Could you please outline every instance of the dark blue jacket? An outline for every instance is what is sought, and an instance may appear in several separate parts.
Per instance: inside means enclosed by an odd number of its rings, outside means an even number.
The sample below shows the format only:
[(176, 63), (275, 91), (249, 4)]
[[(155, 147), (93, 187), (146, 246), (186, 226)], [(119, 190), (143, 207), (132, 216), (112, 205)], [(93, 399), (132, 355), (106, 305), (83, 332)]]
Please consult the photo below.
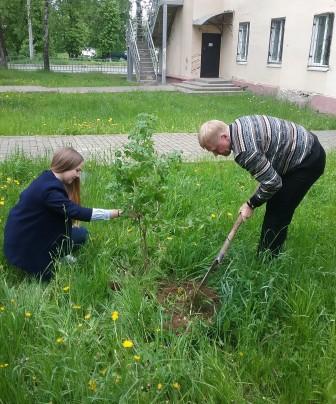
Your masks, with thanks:
[(62, 182), (56, 178), (52, 171), (45, 171), (37, 178), (21, 193), (19, 201), (12, 209), (9, 214), (4, 231), (4, 250), (9, 263), (28, 272), (37, 274), (42, 273), (51, 262), (53, 257), (58, 255), (61, 247), (63, 248), (68, 241), (72, 226), (72, 219), (84, 221), (90, 221), (92, 214), (92, 209), (82, 207), (70, 201), (64, 186)]

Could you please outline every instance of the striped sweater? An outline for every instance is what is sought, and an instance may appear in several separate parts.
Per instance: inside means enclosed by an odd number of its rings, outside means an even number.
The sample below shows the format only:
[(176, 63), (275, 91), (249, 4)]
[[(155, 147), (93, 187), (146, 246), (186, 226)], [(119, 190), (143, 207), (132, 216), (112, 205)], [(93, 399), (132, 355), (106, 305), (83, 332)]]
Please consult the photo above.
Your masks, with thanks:
[(314, 140), (313, 135), (303, 127), (292, 122), (268, 116), (260, 115), (238, 117), (230, 126), (231, 145), (235, 160), (240, 166), (249, 171), (254, 178), (261, 184), (255, 193), (250, 199), (250, 203), (256, 207), (261, 205), (272, 197), (282, 186), (282, 176), (291, 171), (301, 163), (306, 156), (310, 154)]

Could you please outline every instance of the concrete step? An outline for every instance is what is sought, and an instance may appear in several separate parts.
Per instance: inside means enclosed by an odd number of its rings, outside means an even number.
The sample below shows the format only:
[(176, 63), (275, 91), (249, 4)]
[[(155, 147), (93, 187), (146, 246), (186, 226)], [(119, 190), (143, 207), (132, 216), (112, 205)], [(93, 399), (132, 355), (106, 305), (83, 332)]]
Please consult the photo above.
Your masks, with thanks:
[(210, 88), (215, 87), (224, 87), (222, 88), (231, 87), (238, 87), (229, 81), (223, 82), (213, 82), (209, 83), (198, 81), (191, 80), (189, 81), (183, 81), (182, 83), (190, 85), (197, 87), (203, 88), (208, 87)]
[(228, 95), (228, 96), (240, 94), (246, 93), (243, 90), (235, 91), (222, 90), (218, 90), (214, 91), (214, 90), (203, 91), (186, 89), (187, 88), (178, 87), (178, 90), (181, 92), (191, 94), (201, 94), (205, 95), (209, 94), (218, 95)]
[(206, 92), (218, 92), (218, 91), (222, 92), (229, 91), (233, 92), (237, 92), (241, 91), (241, 87), (230, 85), (232, 86), (219, 86), (221, 85), (215, 86), (196, 86), (198, 85), (183, 82), (181, 83), (175, 83), (174, 85), (177, 87), (189, 90), (189, 91)]
[(227, 80), (219, 78), (197, 78), (199, 79), (189, 80), (190, 81), (196, 82), (201, 84), (205, 83), (212, 84), (224, 84), (228, 83), (232, 84), (231, 80)]
[(154, 75), (154, 77), (144, 76), (145, 77), (140, 76), (140, 82), (156, 82), (156, 79)]
[(140, 60), (140, 65), (144, 67), (152, 68), (153, 70), (153, 63), (150, 61), (146, 61)]

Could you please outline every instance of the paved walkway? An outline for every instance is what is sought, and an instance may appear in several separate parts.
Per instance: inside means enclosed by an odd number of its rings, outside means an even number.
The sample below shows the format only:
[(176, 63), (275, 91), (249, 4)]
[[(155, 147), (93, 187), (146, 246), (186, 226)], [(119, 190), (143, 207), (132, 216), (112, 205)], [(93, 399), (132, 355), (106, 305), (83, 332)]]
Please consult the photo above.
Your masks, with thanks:
[[(87, 159), (94, 158), (110, 160), (114, 150), (120, 148), (123, 144), (127, 142), (127, 135), (87, 135), (65, 136), (38, 136), (0, 136), (0, 160), (4, 160), (14, 153), (20, 152), (31, 157), (43, 156), (52, 154), (57, 148), (64, 146), (72, 146), (82, 154)], [(181, 152), (184, 160), (192, 160), (213, 159), (212, 154), (201, 149), (198, 143), (196, 134), (190, 133), (161, 133), (153, 136), (156, 149), (159, 153), (168, 153), (176, 150)], [(327, 151), (336, 149), (336, 131), (314, 131)]]

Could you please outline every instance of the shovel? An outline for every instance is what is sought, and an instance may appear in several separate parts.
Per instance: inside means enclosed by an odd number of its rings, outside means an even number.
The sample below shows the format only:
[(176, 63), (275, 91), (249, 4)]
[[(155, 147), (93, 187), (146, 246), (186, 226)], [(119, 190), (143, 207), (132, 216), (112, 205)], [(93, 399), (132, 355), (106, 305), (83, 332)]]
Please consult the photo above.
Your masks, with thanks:
[(221, 249), (208, 270), (199, 284), (195, 291), (193, 296), (192, 303), (193, 303), (202, 286), (204, 286), (210, 274), (211, 273), (215, 271), (221, 262), (222, 262), (229, 247), (231, 242), (243, 221), (243, 219), (240, 213), (237, 219), (227, 237)]

